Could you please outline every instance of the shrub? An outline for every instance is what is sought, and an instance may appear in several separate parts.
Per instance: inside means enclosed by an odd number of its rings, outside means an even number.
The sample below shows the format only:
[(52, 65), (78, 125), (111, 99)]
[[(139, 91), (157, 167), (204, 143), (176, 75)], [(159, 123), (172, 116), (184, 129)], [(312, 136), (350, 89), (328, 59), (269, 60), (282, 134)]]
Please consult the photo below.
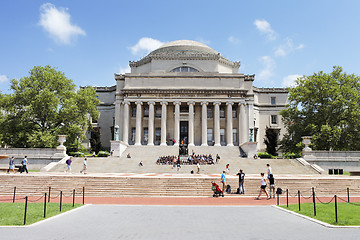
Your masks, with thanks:
[(286, 153), (282, 156), (284, 156), (284, 158), (289, 159), (293, 159), (302, 157), (301, 156), (301, 154), (297, 153), (288, 153), (290, 152)]
[(100, 151), (99, 153), (98, 151), (97, 157), (107, 157), (111, 154), (109, 152), (105, 151)]
[(82, 152), (69, 152), (68, 156), (69, 154), (69, 156), (78, 157), (84, 157), (84, 153)]
[(258, 155), (259, 158), (269, 159), (274, 158), (271, 154), (264, 152), (259, 152)]

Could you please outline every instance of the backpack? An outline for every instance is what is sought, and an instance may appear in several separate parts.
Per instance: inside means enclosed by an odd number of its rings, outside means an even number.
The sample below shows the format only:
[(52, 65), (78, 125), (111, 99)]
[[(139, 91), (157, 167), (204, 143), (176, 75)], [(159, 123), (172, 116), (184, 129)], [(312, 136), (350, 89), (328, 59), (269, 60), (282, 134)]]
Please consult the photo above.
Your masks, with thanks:
[(231, 192), (231, 186), (229, 185), (227, 185), (226, 189), (226, 193), (230, 194)]
[(70, 165), (70, 159), (67, 159), (66, 162), (67, 165)]

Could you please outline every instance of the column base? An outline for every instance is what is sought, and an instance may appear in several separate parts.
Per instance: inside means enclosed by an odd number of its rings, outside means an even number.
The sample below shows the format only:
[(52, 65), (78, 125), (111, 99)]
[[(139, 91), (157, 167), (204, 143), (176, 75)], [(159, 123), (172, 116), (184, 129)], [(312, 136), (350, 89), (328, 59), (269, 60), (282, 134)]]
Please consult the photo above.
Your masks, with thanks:
[(227, 144), (227, 146), (235, 146), (232, 144)]
[(221, 144), (214, 144), (214, 146), (221, 146)]
[(208, 144), (201, 144), (201, 146), (208, 146)]
[(147, 146), (154, 146), (154, 143), (148, 143)]
[(188, 146), (196, 146), (192, 143), (189, 143)]
[(141, 146), (142, 144), (140, 143), (136, 143), (133, 145), (137, 146)]
[(178, 142), (173, 145), (175, 146), (179, 146), (179, 143)]
[(161, 143), (160, 146), (167, 146), (167, 144), (165, 143)]

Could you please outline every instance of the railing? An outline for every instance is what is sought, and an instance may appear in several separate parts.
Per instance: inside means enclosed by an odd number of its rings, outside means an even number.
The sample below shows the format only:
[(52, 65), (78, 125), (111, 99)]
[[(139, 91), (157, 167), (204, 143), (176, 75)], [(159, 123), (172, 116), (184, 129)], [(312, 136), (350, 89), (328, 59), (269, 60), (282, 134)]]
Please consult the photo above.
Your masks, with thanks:
[[(46, 215), (47, 203), (50, 203), (50, 200), (59, 198), (59, 210), (61, 213), (62, 209), (63, 197), (67, 198), (71, 198), (72, 196), (72, 207), (76, 206), (75, 205), (75, 199), (76, 194), (78, 194), (82, 195), (82, 203), (84, 206), (85, 202), (85, 187), (81, 187), (83, 188), (76, 191), (76, 189), (71, 190), (71, 191), (68, 195), (61, 190), (57, 189), (53, 189), (49, 185), (48, 192), (43, 194), (39, 197), (38, 198), (38, 194), (29, 194), (24, 197), (18, 197), (16, 196), (16, 192), (17, 188), (15, 187), (14, 186), (13, 194), (12, 198), (2, 199), (0, 199), (0, 202), (8, 202), (12, 201), (13, 203), (24, 200), (25, 201), (24, 218), (24, 225), (26, 225), (27, 209), (28, 202), (38, 202), (42, 199), (44, 198), (44, 211), (43, 218), (46, 218)], [(51, 197), (52, 190), (57, 192), (59, 193), (55, 196)]]

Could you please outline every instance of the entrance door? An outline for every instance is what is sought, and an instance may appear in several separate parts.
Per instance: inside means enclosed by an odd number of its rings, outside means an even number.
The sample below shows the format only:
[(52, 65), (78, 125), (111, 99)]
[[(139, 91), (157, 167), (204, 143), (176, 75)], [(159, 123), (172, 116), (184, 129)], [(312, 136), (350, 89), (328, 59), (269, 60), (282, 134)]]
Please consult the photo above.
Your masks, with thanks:
[(188, 143), (188, 121), (180, 121), (180, 144), (183, 140), (184, 144), (186, 144)]

